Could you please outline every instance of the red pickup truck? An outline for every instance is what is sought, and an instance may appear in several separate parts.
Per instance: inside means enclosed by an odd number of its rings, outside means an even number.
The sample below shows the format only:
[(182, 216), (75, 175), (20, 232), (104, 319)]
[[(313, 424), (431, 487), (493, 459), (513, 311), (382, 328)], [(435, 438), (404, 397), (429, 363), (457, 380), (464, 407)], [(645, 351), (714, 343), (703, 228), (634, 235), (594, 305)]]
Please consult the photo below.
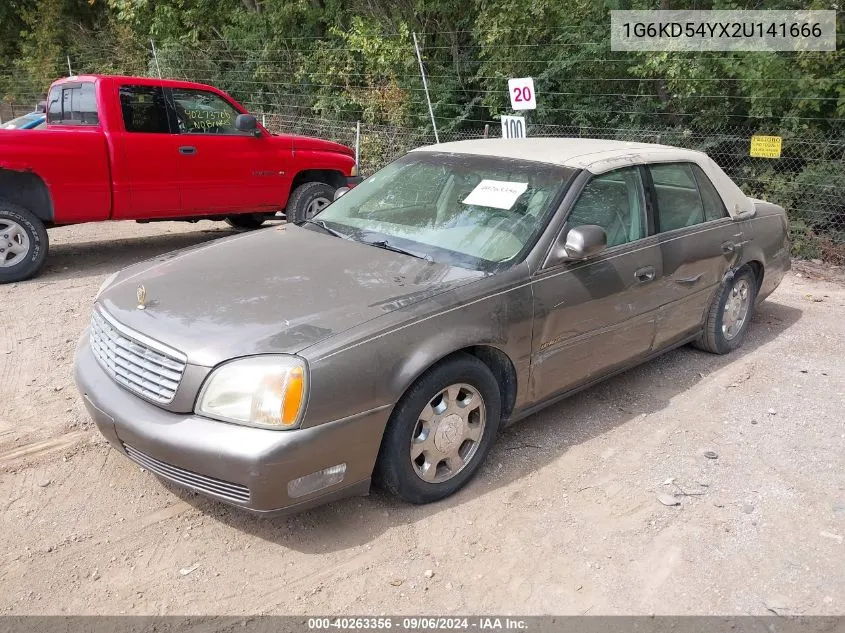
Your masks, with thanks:
[(336, 189), (358, 181), (353, 151), (343, 145), (315, 138), (270, 134), (229, 95), (210, 86), (189, 82), (133, 77), (87, 75), (58, 80), (48, 91), (47, 128), (38, 132), (0, 129), (0, 284), (22, 280), (35, 275), (44, 263), (48, 248), (47, 227), (110, 220), (225, 220), (239, 228), (254, 228), (280, 210), (292, 221), (305, 220), (329, 203)]

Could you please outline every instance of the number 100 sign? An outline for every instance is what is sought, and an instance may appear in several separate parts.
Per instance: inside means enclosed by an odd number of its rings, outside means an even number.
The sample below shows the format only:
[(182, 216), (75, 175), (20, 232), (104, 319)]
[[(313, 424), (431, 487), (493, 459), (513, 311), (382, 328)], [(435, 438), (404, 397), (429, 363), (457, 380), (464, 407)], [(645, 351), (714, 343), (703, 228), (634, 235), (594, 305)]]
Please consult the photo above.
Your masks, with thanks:
[(536, 109), (536, 94), (535, 92), (533, 78), (528, 77), (526, 78), (513, 78), (508, 80), (508, 86), (512, 108), (514, 111), (523, 110), (531, 110)]

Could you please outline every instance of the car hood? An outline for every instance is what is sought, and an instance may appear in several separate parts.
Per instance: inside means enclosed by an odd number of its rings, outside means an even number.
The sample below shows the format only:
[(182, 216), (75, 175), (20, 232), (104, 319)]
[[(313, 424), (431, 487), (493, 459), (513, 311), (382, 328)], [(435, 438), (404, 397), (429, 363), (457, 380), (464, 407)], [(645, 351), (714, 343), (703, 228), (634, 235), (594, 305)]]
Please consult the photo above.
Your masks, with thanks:
[[(120, 323), (187, 354), (189, 363), (211, 367), (229, 358), (261, 353), (295, 353), (348, 329), (482, 277), (482, 273), (419, 259), (291, 225), (282, 225), (170, 253), (123, 270), (98, 298), (98, 304)], [(138, 309), (139, 285), (144, 287), (146, 309)]]

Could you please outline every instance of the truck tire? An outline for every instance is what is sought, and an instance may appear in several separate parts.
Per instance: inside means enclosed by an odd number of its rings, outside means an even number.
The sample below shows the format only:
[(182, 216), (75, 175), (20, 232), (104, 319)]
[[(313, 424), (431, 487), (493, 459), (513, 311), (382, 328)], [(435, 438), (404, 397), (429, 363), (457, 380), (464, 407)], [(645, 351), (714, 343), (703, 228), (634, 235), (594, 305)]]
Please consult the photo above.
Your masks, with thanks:
[(309, 219), (332, 202), (336, 188), (326, 183), (320, 182), (308, 182), (300, 185), (293, 190), (287, 204), (285, 213), (288, 221), (296, 223)]
[(244, 214), (229, 216), (225, 220), (230, 226), (234, 228), (247, 230), (260, 228), (264, 223), (267, 218), (262, 214), (254, 213), (252, 214)]
[(0, 284), (21, 281), (34, 276), (40, 271), (46, 259), (49, 245), (47, 232), (42, 221), (27, 209), (16, 204), (0, 199)]

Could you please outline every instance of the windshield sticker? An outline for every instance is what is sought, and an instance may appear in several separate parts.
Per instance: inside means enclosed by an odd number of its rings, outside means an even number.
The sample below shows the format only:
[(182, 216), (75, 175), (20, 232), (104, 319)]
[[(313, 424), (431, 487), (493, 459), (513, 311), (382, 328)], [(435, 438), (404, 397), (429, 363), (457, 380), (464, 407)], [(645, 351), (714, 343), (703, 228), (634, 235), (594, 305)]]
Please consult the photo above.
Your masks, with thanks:
[(512, 182), (483, 179), (462, 202), (468, 205), (475, 205), (507, 210), (511, 209), (517, 200), (528, 189), (528, 183)]

